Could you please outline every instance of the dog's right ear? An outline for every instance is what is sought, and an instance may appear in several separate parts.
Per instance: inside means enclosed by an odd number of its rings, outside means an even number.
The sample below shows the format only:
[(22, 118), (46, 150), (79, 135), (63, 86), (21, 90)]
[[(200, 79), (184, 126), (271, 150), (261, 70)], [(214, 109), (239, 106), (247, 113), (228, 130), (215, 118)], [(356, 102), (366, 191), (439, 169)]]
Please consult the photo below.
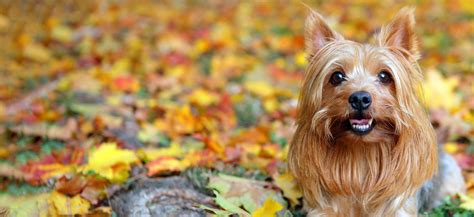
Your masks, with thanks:
[(308, 59), (314, 55), (329, 42), (339, 39), (343, 39), (341, 35), (331, 29), (326, 23), (321, 15), (316, 12), (311, 10), (311, 11), (307, 18), (305, 22), (305, 43), (307, 55)]

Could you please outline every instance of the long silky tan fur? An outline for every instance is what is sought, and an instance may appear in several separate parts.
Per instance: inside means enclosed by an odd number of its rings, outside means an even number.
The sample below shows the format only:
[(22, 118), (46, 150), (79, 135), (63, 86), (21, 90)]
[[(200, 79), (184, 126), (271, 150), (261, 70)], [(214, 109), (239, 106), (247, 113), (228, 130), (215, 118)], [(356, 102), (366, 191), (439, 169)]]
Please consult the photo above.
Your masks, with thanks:
[[(434, 175), (438, 167), (438, 158), (435, 135), (427, 114), (417, 96), (417, 88), (423, 76), (416, 61), (419, 57), (417, 43), (413, 31), (414, 20), (412, 9), (403, 9), (388, 26), (384, 27), (376, 37), (377, 45), (362, 44), (344, 39), (325, 24), (320, 15), (312, 13), (306, 21), (306, 44), (309, 64), (306, 69), (298, 104), (299, 111), (296, 122), (297, 128), (292, 140), (288, 158), (289, 168), (302, 188), (305, 202), (319, 216), (379, 216), (416, 215), (417, 209), (413, 197), (421, 186)], [(366, 136), (358, 136), (342, 129), (342, 121), (349, 119), (350, 107), (346, 100), (354, 92), (362, 90), (369, 92), (373, 100), (368, 112), (377, 122), (374, 129)], [(335, 87), (329, 84), (329, 79), (334, 70), (343, 70), (348, 78), (342, 85)], [(386, 69), (392, 75), (393, 81), (389, 86), (377, 82), (377, 73)]]

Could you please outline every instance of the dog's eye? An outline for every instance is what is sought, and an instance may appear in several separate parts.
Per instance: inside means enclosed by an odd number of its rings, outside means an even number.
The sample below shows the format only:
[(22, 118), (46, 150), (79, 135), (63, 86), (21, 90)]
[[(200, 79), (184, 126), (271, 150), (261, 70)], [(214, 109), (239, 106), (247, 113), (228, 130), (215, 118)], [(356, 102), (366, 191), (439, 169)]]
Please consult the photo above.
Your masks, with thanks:
[(386, 71), (382, 71), (378, 74), (378, 78), (381, 83), (387, 84), (391, 82), (392, 80), (390, 73)]
[(344, 73), (340, 71), (337, 71), (335, 72), (331, 75), (330, 82), (332, 85), (336, 86), (343, 82), (345, 79), (345, 75)]

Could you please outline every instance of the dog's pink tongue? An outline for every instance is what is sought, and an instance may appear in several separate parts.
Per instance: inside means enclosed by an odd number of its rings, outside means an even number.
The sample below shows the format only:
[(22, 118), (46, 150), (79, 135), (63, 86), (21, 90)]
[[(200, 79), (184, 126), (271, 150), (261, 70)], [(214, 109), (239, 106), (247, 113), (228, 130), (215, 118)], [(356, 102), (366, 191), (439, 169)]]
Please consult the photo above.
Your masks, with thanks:
[(369, 123), (369, 119), (350, 119), (351, 124), (361, 125), (365, 125)]

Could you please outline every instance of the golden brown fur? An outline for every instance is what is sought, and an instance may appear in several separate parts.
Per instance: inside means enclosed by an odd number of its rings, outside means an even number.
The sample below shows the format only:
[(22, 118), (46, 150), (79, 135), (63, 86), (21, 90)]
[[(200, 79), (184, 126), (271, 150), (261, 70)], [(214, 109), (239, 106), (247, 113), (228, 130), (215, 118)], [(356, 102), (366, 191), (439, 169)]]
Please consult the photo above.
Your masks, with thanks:
[[(414, 33), (413, 9), (402, 9), (390, 24), (383, 28), (376, 37), (377, 44), (362, 44), (347, 40), (329, 28), (320, 15), (314, 12), (307, 18), (305, 35), (309, 61), (299, 99), (299, 112), (297, 118), (297, 129), (292, 140), (288, 159), (290, 169), (302, 187), (305, 201), (315, 215), (330, 216), (381, 216), (416, 215), (417, 211), (416, 202), (410, 201), (422, 185), (433, 176), (437, 168), (437, 150), (435, 136), (426, 112), (416, 96), (417, 90), (422, 74), (417, 64), (418, 54), (417, 42)], [(369, 134), (360, 137), (345, 128), (345, 122), (353, 112), (348, 102), (348, 97), (353, 93), (361, 90), (369, 92), (372, 97), (372, 103), (367, 112), (377, 123)], [(342, 85), (334, 86), (329, 83), (330, 75), (337, 70), (345, 72), (347, 79)], [(376, 76), (383, 69), (391, 74), (393, 82), (386, 84), (379, 83)]]

